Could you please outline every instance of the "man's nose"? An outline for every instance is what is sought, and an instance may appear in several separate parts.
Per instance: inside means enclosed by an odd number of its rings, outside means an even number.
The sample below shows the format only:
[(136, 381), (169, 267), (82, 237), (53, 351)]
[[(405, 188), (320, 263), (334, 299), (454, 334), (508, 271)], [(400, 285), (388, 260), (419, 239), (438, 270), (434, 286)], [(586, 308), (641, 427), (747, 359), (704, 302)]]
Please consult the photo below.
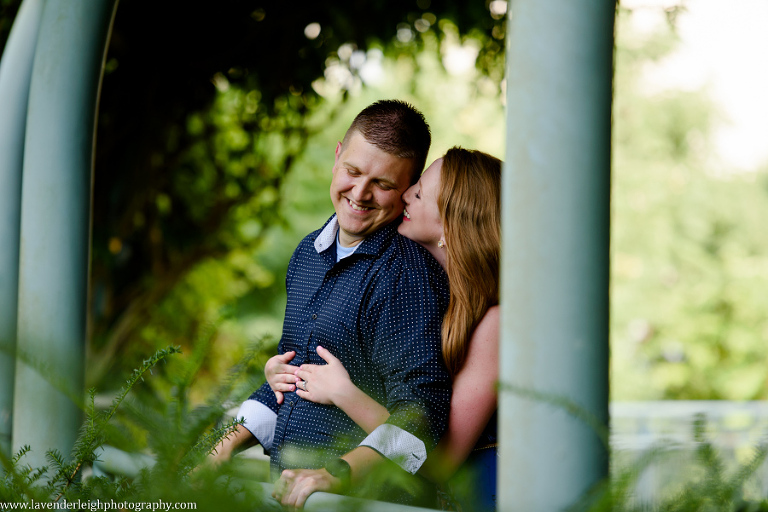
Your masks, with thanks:
[(372, 184), (368, 181), (359, 181), (353, 188), (353, 199), (358, 202), (367, 201), (372, 197)]

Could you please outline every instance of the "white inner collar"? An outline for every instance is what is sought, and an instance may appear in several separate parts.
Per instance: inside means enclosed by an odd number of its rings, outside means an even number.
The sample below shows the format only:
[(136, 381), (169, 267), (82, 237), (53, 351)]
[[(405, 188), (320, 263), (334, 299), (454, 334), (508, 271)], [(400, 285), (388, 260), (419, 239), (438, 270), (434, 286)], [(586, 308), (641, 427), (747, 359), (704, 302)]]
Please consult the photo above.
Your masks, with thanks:
[(336, 241), (337, 245), (336, 250), (336, 258), (337, 262), (349, 256), (354, 253), (356, 249), (360, 246), (361, 242), (351, 247), (344, 247), (340, 244), (339, 237), (338, 221), (337, 216), (334, 216), (321, 232), (314, 242), (314, 246), (317, 252), (320, 253), (327, 249)]
[(338, 221), (335, 214), (330, 221), (321, 232), (314, 242), (314, 246), (317, 252), (320, 253), (327, 249), (332, 245), (336, 238), (338, 229)]

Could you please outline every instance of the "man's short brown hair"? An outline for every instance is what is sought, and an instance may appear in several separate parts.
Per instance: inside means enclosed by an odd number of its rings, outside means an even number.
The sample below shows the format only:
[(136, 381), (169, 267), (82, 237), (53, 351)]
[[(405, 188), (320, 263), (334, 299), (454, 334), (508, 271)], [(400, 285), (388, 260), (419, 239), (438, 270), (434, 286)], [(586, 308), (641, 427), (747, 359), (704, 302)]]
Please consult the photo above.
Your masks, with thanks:
[(342, 147), (345, 147), (353, 133), (358, 132), (364, 137), (367, 142), (374, 145), (383, 151), (396, 157), (412, 159), (414, 163), (414, 168), (410, 183), (416, 183), (425, 165), (431, 142), (431, 135), (429, 127), (422, 113), (406, 102), (398, 100), (380, 100), (367, 107), (358, 114), (347, 131), (342, 142)]

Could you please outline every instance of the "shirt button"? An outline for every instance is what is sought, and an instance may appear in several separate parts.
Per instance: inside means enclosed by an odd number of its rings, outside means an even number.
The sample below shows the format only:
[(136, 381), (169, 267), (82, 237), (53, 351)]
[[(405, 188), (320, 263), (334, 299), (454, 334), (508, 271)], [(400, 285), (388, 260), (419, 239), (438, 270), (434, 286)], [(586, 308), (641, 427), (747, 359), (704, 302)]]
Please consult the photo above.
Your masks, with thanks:
[(313, 314), (312, 317), (313, 321), (315, 319), (317, 319), (317, 314)]

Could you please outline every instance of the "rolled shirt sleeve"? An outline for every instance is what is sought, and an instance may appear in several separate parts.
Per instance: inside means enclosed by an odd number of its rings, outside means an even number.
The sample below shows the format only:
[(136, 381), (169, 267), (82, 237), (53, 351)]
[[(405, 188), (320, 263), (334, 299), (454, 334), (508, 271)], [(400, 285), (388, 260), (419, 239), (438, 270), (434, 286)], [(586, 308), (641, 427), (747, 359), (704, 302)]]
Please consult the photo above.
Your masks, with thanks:
[(410, 433), (392, 424), (385, 423), (379, 426), (361, 442), (360, 446), (370, 447), (397, 464), (404, 470), (412, 474), (417, 472), (426, 459), (427, 453), (425, 444), (422, 440)]
[(237, 418), (244, 418), (243, 426), (250, 431), (259, 442), (267, 453), (271, 448), (274, 437), (274, 432), (277, 419), (277, 415), (269, 408), (257, 400), (246, 400), (241, 406), (237, 414)]
[(271, 451), (277, 418), (278, 405), (274, 393), (269, 386), (268, 383), (264, 383), (261, 387), (252, 394), (249, 399), (243, 402), (237, 414), (237, 418), (244, 418), (243, 426), (250, 431), (262, 446), (267, 454)]

